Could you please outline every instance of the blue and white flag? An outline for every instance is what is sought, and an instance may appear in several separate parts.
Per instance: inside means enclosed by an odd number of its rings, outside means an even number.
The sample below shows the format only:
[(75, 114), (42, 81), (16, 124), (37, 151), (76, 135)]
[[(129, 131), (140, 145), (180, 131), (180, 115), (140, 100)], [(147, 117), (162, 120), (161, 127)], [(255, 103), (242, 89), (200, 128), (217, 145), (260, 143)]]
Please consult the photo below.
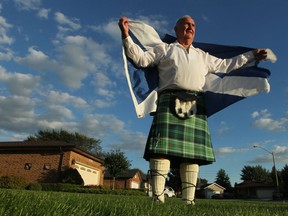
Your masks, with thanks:
[[(209, 116), (240, 100), (253, 95), (264, 92), (268, 93), (270, 90), (270, 86), (267, 79), (270, 77), (270, 71), (264, 68), (258, 68), (256, 62), (254, 62), (248, 66), (226, 73), (216, 72), (218, 73), (209, 73), (206, 77), (205, 87), (204, 88), (207, 114)], [(125, 50), (123, 46), (123, 55), (125, 71), (128, 84), (136, 112), (138, 118), (142, 118), (147, 114), (155, 112), (157, 107), (157, 98), (158, 72), (156, 67), (140, 68), (134, 65), (132, 61), (125, 54)], [(164, 42), (169, 43), (175, 42), (176, 38), (172, 36), (165, 34), (162, 35), (153, 28), (145, 23), (131, 20), (129, 20), (129, 33), (134, 42), (140, 46), (144, 50)], [(198, 43), (194, 42), (193, 46), (201, 49), (210, 54), (220, 58), (230, 58), (254, 49), (251, 48), (234, 46), (227, 46), (203, 43)], [(274, 59), (276, 62), (276, 57), (270, 49), (268, 53), (272, 53)]]

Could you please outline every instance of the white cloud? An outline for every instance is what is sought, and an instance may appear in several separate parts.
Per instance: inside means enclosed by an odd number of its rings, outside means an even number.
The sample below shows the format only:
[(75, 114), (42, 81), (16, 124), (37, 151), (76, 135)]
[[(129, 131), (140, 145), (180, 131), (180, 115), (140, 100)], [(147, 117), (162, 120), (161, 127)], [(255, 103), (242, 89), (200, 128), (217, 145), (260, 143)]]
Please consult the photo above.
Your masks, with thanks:
[(19, 9), (22, 10), (37, 10), (41, 4), (42, 0), (14, 0), (14, 2)]
[(93, 82), (96, 86), (101, 87), (114, 87), (116, 86), (116, 82), (111, 80), (105, 73), (97, 72), (94, 76)]
[(109, 98), (114, 98), (114, 91), (111, 91), (103, 88), (99, 88), (98, 87), (97, 92), (100, 96), (103, 96)]
[(272, 163), (272, 156), (267, 154), (265, 155), (263, 155), (257, 156), (253, 159), (249, 161), (248, 162), (248, 163), (257, 164), (268, 163)]
[(14, 41), (14, 39), (13, 38), (8, 36), (8, 33), (9, 29), (13, 27), (11, 24), (7, 23), (6, 19), (4, 17), (0, 16), (0, 45), (11, 45)]
[(0, 67), (0, 81), (6, 84), (10, 93), (10, 94), (15, 95), (26, 96), (30, 96), (35, 89), (39, 86), (40, 82), (40, 77), (31, 75), (32, 74), (16, 73), (8, 73), (5, 69)]
[(219, 148), (215, 149), (215, 153), (222, 154), (227, 154), (241, 152), (245, 152), (248, 150), (244, 148), (238, 149), (231, 147), (221, 147), (223, 148)]
[(15, 57), (15, 61), (19, 63), (27, 65), (30, 67), (41, 71), (53, 68), (53, 62), (50, 61), (48, 56), (46, 54), (39, 50), (36, 50), (35, 47), (30, 47), (28, 50), (28, 54), (24, 57)]
[[(161, 15), (155, 15), (153, 16), (138, 16), (136, 19), (146, 23), (149, 25), (150, 25), (159, 31), (164, 32), (170, 32), (167, 29), (168, 23), (167, 19), (163, 18), (163, 16)], [(176, 24), (176, 21), (175, 22)]]
[(265, 118), (269, 118), (271, 115), (267, 109), (264, 109), (260, 111), (261, 112), (257, 111), (253, 112), (251, 116), (253, 117), (251, 118), (256, 118), (260, 116)]
[[(1, 28), (8, 29), (13, 27), (14, 26), (8, 23), (7, 22), (5, 18), (1, 16), (0, 17), (0, 24)], [(2, 29), (1, 30), (2, 32)]]
[(127, 151), (131, 152), (132, 151), (134, 152), (143, 154), (145, 148), (147, 137), (147, 135), (142, 132), (132, 131), (125, 130), (123, 131), (122, 131), (118, 140), (108, 146), (112, 149), (119, 149), (122, 151)]
[(3, 48), (3, 52), (0, 51), (0, 60), (5, 61), (10, 61), (13, 57), (13, 50), (12, 50), (9, 48)]
[(82, 119), (79, 124), (80, 131), (84, 131), (87, 134), (93, 134), (94, 137), (109, 136), (117, 134), (119, 134), (123, 131), (125, 123), (113, 115), (109, 114), (100, 114), (102, 115), (96, 114), (89, 114)]
[(63, 25), (67, 27), (72, 30), (77, 30), (81, 28), (81, 26), (78, 19), (74, 18), (70, 18), (66, 17), (63, 13), (59, 12), (56, 12), (55, 15), (55, 20), (59, 25)]
[(84, 108), (88, 106), (87, 102), (83, 99), (79, 97), (74, 96), (64, 92), (60, 92), (52, 90), (53, 91), (50, 91), (46, 99), (48, 104), (67, 104), (71, 106), (73, 106), (77, 108)]
[[(98, 70), (105, 71), (111, 63), (111, 57), (107, 54), (105, 46), (104, 46), (93, 41), (92, 40), (82, 36), (68, 36), (58, 45), (56, 59), (51, 59), (43, 52), (32, 47), (29, 48), (29, 53), (24, 57), (18, 57), (14, 59), (18, 62), (24, 64), (39, 71), (52, 71), (59, 75), (62, 82), (64, 84), (70, 88), (75, 89), (80, 88), (83, 80), (91, 73), (97, 73)], [(101, 76), (105, 79), (105, 83), (112, 83), (107, 76), (103, 75)], [(100, 81), (98, 84), (102, 82)]]
[(22, 131), (20, 132), (27, 130), (31, 126), (31, 122), (33, 122), (35, 117), (34, 109), (36, 102), (32, 99), (27, 97), (19, 96), (9, 96), (11, 97), (0, 96), (0, 117), (1, 115), (0, 128), (1, 128), (5, 130)]
[(277, 145), (276, 147), (275, 145), (275, 151), (274, 149), (275, 154), (279, 154), (286, 155), (288, 156), (288, 146), (281, 146)]
[(104, 25), (96, 26), (87, 26), (91, 29), (99, 33), (104, 33), (108, 35), (116, 41), (121, 41), (121, 33), (119, 29), (118, 24), (116, 21), (112, 21)]
[(60, 105), (50, 105), (47, 107), (47, 111), (48, 110), (46, 114), (41, 116), (41, 118), (52, 120), (54, 121), (58, 121), (65, 122), (65, 119), (73, 119), (74, 117), (71, 110), (64, 106)]
[(76, 120), (72, 110), (65, 105), (49, 104), (45, 103), (45, 98), (42, 100), (35, 98), (26, 97), (20, 96), (9, 96), (11, 97), (0, 96), (0, 113), (1, 119), (0, 124), (0, 128), (6, 131), (12, 131), (20, 133), (29, 133), (27, 134), (36, 133), (40, 129), (59, 129), (64, 128), (69, 131), (69, 130), (80, 131), (81, 127)]
[(223, 121), (220, 123), (220, 125), (217, 130), (217, 131), (219, 135), (223, 135), (229, 133), (230, 129), (227, 125), (227, 123)]
[[(108, 35), (116, 41), (121, 41), (121, 33), (118, 26), (118, 20), (114, 20), (102, 25), (87, 26), (92, 30), (102, 34), (103, 33), (107, 34)], [(168, 23), (161, 15), (158, 15), (154, 16), (139, 16), (135, 18), (131, 18), (135, 20), (140, 20), (143, 22), (148, 24), (152, 26), (156, 29), (163, 32), (169, 32), (167, 29)]]
[(75, 36), (67, 36), (65, 39), (65, 43), (68, 44), (73, 44), (79, 46), (81, 46), (85, 44), (86, 41), (87, 43), (87, 41), (86, 37), (77, 35)]
[(252, 118), (256, 118), (260, 115), (258, 111), (256, 111), (251, 114)]
[(54, 120), (44, 119), (42, 120), (37, 120), (33, 126), (34, 126), (34, 133), (36, 132), (35, 129), (39, 130), (40, 129), (53, 129), (57, 130), (65, 128), (65, 130), (70, 131), (75, 131), (70, 129), (73, 128), (74, 128), (76, 123), (74, 122), (67, 122), (60, 120)]
[(48, 18), (50, 12), (50, 9), (47, 9), (43, 8), (39, 10), (38, 11), (37, 15), (41, 18), (45, 19), (49, 19)]
[[(277, 168), (277, 164), (280, 163), (286, 164), (288, 159), (288, 147), (287, 145), (285, 146), (276, 146), (270, 151), (274, 153), (274, 155), (276, 166)], [(255, 157), (254, 159), (249, 161), (249, 163), (257, 164), (266, 163), (271, 163), (271, 166), (273, 161), (272, 154), (270, 153), (262, 151), (264, 152), (262, 154)]]
[(287, 164), (288, 158), (288, 145), (282, 146), (276, 145), (273, 151), (275, 156), (275, 162), (278, 163), (282, 163)]
[(253, 125), (257, 128), (265, 129), (271, 131), (286, 131), (287, 129), (286, 125), (288, 121), (288, 117), (287, 115), (283, 117), (278, 120), (275, 120), (271, 118), (271, 114), (269, 113), (267, 109), (265, 109), (258, 112), (253, 112), (251, 116), (252, 116), (253, 119), (255, 119)]
[(108, 108), (114, 106), (116, 102), (112, 100), (108, 100), (107, 98), (103, 99), (96, 99), (94, 103), (95, 108), (103, 108), (101, 109), (105, 108)]
[(210, 18), (209, 20), (208, 16), (204, 15), (201, 15), (202, 19), (207, 22), (210, 22)]

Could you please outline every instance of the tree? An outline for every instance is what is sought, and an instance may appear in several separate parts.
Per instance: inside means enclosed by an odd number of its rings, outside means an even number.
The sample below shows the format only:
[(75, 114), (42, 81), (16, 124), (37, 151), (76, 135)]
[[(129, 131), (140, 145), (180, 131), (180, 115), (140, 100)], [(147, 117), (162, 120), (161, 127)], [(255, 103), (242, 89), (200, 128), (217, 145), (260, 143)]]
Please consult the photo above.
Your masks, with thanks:
[(220, 169), (217, 173), (216, 179), (215, 182), (220, 185), (226, 189), (226, 191), (231, 191), (232, 188), (229, 176), (226, 173), (224, 169)]
[(76, 169), (71, 168), (67, 169), (63, 171), (62, 170), (61, 178), (61, 182), (63, 183), (76, 184), (80, 185), (84, 185), (84, 183), (83, 179), (77, 170), (77, 169)]
[(281, 182), (283, 190), (284, 196), (287, 197), (288, 197), (288, 165), (286, 164), (281, 171)]
[(203, 186), (204, 185), (208, 184), (208, 180), (204, 178), (199, 178), (199, 184), (200, 182)]
[(271, 178), (271, 173), (266, 169), (259, 165), (255, 166), (244, 166), (244, 168), (240, 171), (242, 172), (241, 176), (241, 180), (245, 181), (250, 180), (256, 181), (259, 182), (268, 183), (272, 183), (273, 181)]
[(167, 179), (167, 186), (173, 187), (172, 188), (176, 191), (174, 192), (178, 193), (182, 191), (181, 186), (180, 172), (179, 169), (175, 169), (171, 168), (168, 174)]
[(113, 182), (112, 187), (113, 191), (115, 188), (115, 181), (117, 177), (118, 176), (123, 173), (129, 169), (131, 165), (131, 160), (130, 162), (124, 154), (124, 153), (119, 150), (112, 150), (112, 151), (105, 154), (104, 162), (104, 166), (105, 168), (110, 174), (113, 178)]
[(29, 135), (25, 141), (59, 141), (66, 142), (71, 144), (75, 144), (75, 145), (83, 150), (88, 152), (96, 156), (101, 157), (102, 157), (102, 149), (100, 145), (101, 141), (98, 139), (91, 138), (77, 132), (71, 133), (61, 129), (62, 130), (40, 130), (34, 135)]
[[(274, 167), (276, 166), (273, 166), (271, 171), (270, 173), (270, 177), (274, 185), (278, 187), (279, 187), (280, 190), (281, 176), (281, 171), (279, 171)], [(276, 174), (277, 175), (277, 181), (276, 179)], [(278, 186), (277, 186), (277, 182), (278, 180)]]

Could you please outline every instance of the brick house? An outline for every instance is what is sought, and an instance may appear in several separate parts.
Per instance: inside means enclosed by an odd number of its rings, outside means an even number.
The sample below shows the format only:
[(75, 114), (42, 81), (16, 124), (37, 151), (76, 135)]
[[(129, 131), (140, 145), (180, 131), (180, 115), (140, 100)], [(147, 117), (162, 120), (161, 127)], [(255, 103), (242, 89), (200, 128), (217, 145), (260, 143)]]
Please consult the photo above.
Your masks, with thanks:
[[(115, 189), (140, 189), (142, 186), (143, 188), (143, 177), (142, 172), (138, 169), (129, 169), (124, 173), (120, 175), (116, 178), (115, 185)], [(105, 171), (104, 180), (104, 186), (111, 188), (112, 188), (113, 182), (113, 178), (108, 171)]]
[(250, 180), (246, 181), (241, 182), (243, 183), (235, 184), (235, 190), (238, 197), (243, 198), (248, 198), (267, 199), (273, 199), (273, 195), (276, 191), (276, 187), (274, 185), (261, 182), (253, 181), (254, 180)]
[(24, 179), (28, 182), (55, 183), (60, 180), (61, 171), (70, 168), (76, 168), (83, 180), (85, 185), (98, 185), (103, 186), (104, 172), (103, 160), (100, 159), (82, 150), (73, 144), (65, 143), (66, 142), (44, 141), (30, 142), (0, 142), (0, 176), (18, 176)]

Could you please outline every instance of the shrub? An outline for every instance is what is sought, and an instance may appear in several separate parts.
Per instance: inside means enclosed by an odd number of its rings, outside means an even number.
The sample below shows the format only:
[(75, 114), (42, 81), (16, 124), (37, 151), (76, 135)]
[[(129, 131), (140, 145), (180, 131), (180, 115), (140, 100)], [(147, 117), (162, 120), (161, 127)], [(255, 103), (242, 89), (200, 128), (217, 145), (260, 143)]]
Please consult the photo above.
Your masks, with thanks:
[(83, 186), (72, 184), (56, 183), (45, 183), (41, 184), (43, 192), (44, 191), (55, 191), (70, 192), (74, 192), (78, 189), (82, 187)]
[(0, 177), (0, 188), (15, 189), (25, 189), (28, 184), (24, 179), (23, 181), (23, 178), (15, 176), (4, 176)]
[(29, 190), (40, 191), (42, 190), (42, 185), (38, 183), (31, 183), (25, 188)]
[(143, 189), (138, 189), (140, 190), (134, 189), (118, 189), (112, 190), (108, 188), (104, 188), (100, 186), (84, 186), (72, 184), (54, 183), (43, 183), (42, 186), (42, 190), (45, 191), (57, 191), (66, 192), (81, 193), (100, 194), (120, 195), (145, 196), (146, 196), (146, 194)]
[(59, 189), (58, 188), (58, 184), (54, 183), (42, 183), (41, 186), (43, 191), (58, 191)]
[(80, 185), (84, 185), (84, 182), (81, 176), (77, 170), (77, 169), (70, 168), (62, 172), (61, 177), (61, 181), (62, 183), (75, 184)]

